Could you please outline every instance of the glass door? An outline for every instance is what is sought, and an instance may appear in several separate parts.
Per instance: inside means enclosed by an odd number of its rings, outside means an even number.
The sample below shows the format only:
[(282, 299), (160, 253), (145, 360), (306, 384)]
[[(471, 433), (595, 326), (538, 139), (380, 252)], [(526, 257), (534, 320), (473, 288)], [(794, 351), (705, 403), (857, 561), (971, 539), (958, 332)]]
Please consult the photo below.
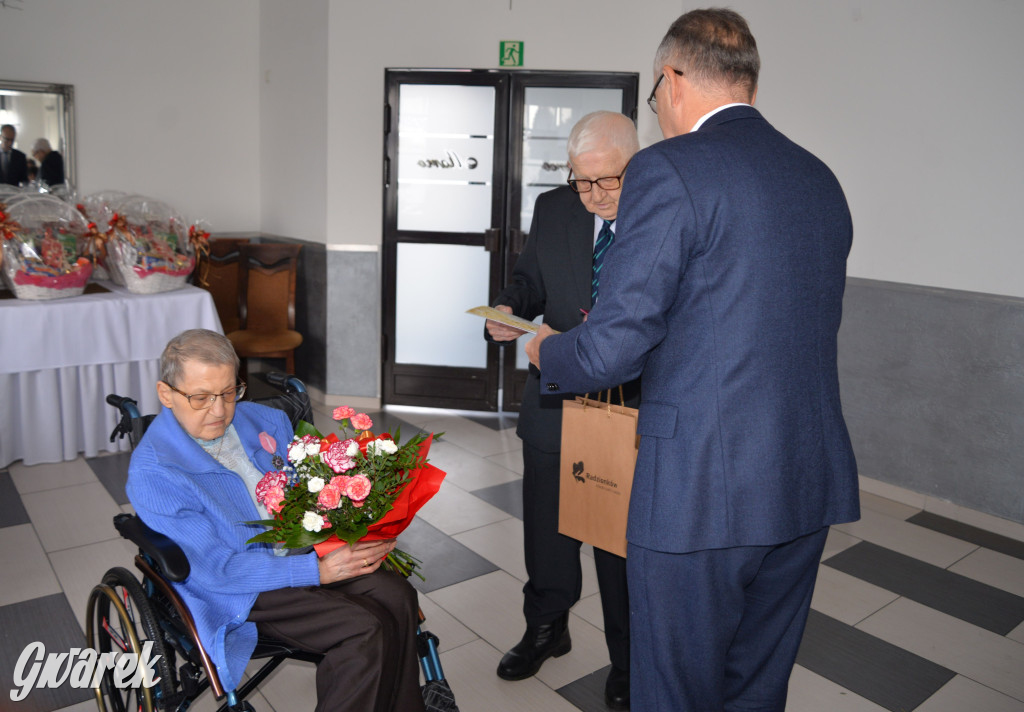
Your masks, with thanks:
[(503, 286), (525, 241), (536, 195), (564, 183), (568, 173), (564, 146), (571, 126), (585, 114), (598, 109), (621, 111), (635, 117), (638, 78), (636, 74), (521, 72), (490, 70), (387, 70), (386, 79), (384, 176), (385, 180), (383, 292), (383, 391), (385, 403), (497, 411), (502, 383), (506, 410), (518, 410), (526, 365), (522, 345), (501, 347), (483, 340), (483, 319), (464, 313), (470, 307), (491, 303)]

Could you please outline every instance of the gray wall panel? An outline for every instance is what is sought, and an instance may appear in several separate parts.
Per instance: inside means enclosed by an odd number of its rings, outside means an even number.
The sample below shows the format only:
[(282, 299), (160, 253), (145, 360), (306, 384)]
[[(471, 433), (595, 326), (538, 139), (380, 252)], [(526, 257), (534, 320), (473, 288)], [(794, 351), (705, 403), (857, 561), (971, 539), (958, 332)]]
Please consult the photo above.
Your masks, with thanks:
[(861, 474), (1005, 518), (1024, 523), (1024, 299), (849, 278), (839, 341), (840, 376), (844, 411), (851, 434)]
[(326, 353), (327, 393), (353, 396), (378, 397), (380, 388), (380, 282), (379, 252), (345, 251), (327, 250), (327, 313), (329, 317), (327, 328), (327, 349)]

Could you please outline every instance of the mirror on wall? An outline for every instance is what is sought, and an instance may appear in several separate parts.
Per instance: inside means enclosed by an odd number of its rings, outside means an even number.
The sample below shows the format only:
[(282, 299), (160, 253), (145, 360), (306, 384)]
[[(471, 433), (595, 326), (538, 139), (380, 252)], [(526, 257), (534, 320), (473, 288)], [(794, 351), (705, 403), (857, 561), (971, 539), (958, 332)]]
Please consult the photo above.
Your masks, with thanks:
[[(72, 85), (16, 81), (0, 79), (0, 125), (11, 125), (15, 127), (16, 133), (14, 148), (24, 153), (27, 160), (33, 160), (36, 165), (36, 179), (58, 175), (57, 170), (61, 166), (66, 186), (76, 186), (76, 164), (74, 138), (74, 105)], [(35, 154), (47, 162), (44, 167), (32, 155), (39, 139), (45, 139), (49, 144), (51, 150), (59, 154), (60, 158), (39, 153)]]

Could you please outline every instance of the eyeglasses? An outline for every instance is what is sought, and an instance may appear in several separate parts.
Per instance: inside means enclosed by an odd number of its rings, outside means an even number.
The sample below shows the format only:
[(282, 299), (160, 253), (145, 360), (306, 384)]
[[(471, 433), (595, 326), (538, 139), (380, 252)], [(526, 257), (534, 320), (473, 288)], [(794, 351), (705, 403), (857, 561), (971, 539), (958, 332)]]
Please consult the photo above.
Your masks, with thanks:
[(189, 395), (170, 384), (166, 384), (170, 389), (186, 398), (193, 410), (201, 410), (206, 409), (212, 406), (218, 397), (222, 399), (225, 404), (237, 402), (243, 397), (246, 389), (246, 384), (241, 381), (235, 387), (219, 394), (201, 393)]
[(570, 166), (570, 177), (567, 182), (571, 189), (577, 193), (586, 193), (591, 191), (594, 184), (607, 191), (615, 190), (621, 187), (622, 178), (628, 166), (628, 162), (618, 176), (601, 177), (593, 180), (579, 179), (575, 179), (571, 178), (573, 170)]
[[(657, 90), (665, 76), (663, 72), (659, 77), (654, 86), (651, 93), (646, 101), (653, 113), (657, 114), (657, 100), (655, 95)], [(681, 71), (673, 68), (673, 70), (678, 76), (682, 76), (685, 74)]]

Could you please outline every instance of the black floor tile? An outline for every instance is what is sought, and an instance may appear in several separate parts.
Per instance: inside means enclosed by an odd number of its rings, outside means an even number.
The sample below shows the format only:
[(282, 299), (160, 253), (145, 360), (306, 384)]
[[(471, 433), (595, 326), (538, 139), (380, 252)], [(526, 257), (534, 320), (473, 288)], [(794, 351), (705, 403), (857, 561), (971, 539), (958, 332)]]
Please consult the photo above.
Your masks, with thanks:
[(905, 520), (911, 523), (970, 542), (989, 549), (1020, 559), (1024, 559), (1024, 542), (969, 525), (928, 512), (922, 511)]
[(425, 577), (424, 582), (414, 575), (409, 580), (417, 590), (426, 593), (498, 570), (498, 567), (434, 527), (419, 519), (415, 519), (399, 538), (398, 547), (422, 560), (422, 572)]
[[(14, 671), (20, 656), (27, 645), (37, 641), (43, 643), (47, 654), (54, 653), (67, 655), (73, 648), (81, 649), (85, 644), (85, 638), (65, 596), (61, 593), (0, 607), (0, 669), (6, 673)], [(23, 701), (13, 702), (10, 696), (14, 680), (13, 675), (4, 673), (0, 687), (0, 709), (10, 709), (16, 712), (50, 712), (93, 698), (92, 689), (76, 689), (65, 683), (56, 689), (34, 688)]]
[(954, 672), (821, 613), (811, 609), (796, 662), (811, 671), (892, 712), (907, 712), (916, 708), (955, 676)]
[(519, 478), (514, 481), (472, 491), (472, 494), (507, 513), (523, 520), (522, 482)]
[(87, 463), (108, 492), (118, 505), (124, 505), (129, 503), (125, 490), (131, 453), (125, 452), (100, 457), (86, 458)]
[(609, 709), (604, 700), (604, 688), (611, 666), (609, 665), (556, 690), (558, 694), (584, 712), (605, 712)]
[(1024, 621), (1024, 598), (868, 542), (861, 542), (836, 554), (823, 562), (826, 565), (929, 607), (1001, 635), (1006, 635)]
[(493, 430), (498, 431), (517, 427), (518, 421), (518, 413), (501, 413), (499, 414), (493, 414), (469, 415), (465, 416), (466, 419), (485, 426)]
[(0, 528), (14, 526), (29, 523), (30, 521), (19, 494), (8, 471), (0, 469)]

